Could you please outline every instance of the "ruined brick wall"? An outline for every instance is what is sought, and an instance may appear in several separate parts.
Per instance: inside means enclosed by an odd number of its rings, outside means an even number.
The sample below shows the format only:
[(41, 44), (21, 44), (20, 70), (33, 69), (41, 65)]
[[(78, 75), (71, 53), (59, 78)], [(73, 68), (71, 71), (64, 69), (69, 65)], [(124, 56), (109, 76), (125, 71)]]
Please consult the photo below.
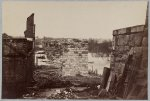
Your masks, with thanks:
[(31, 50), (32, 45), (30, 41), (28, 41), (25, 39), (3, 39), (3, 45), (2, 50), (3, 48), (2, 69), (2, 98), (16, 98), (20, 96), (25, 91), (25, 87), (29, 85), (32, 79), (32, 74), (34, 65), (33, 54)]
[(2, 98), (16, 98), (21, 97), (24, 92), (26, 87), (30, 85), (31, 81), (33, 80), (32, 76), (34, 65), (34, 46), (35, 32), (34, 17), (34, 13), (27, 18), (27, 29), (25, 32), (25, 37), (16, 38), (6, 35), (8, 34), (3, 34), (3, 38), (2, 53)]
[(66, 43), (67, 40), (61, 39), (56, 39), (48, 38), (44, 38), (42, 42), (42, 47), (43, 45), (44, 51), (45, 51), (47, 56), (49, 60), (53, 60), (51, 61), (58, 59), (66, 50), (67, 52), (67, 43), (66, 45), (67, 41)]
[(34, 17), (34, 13), (32, 14), (27, 18), (26, 25), (26, 29), (24, 33), (25, 37), (27, 38), (31, 38), (35, 39), (35, 30)]
[(43, 44), (44, 50), (45, 50), (47, 54), (49, 59), (54, 61), (53, 62), (57, 65), (57, 67), (61, 68), (62, 76), (71, 76), (82, 75), (86, 76), (88, 73), (88, 42), (84, 41), (85, 40), (71, 39), (44, 39)]
[[(88, 56), (87, 43), (81, 42), (82, 43), (78, 43), (78, 45), (74, 45), (74, 46), (72, 49), (69, 45), (68, 49), (69, 51), (62, 56), (62, 58), (64, 61), (62, 69), (62, 75), (65, 76), (73, 76), (80, 75), (87, 76), (88, 72)], [(84, 47), (80, 47), (81, 44), (85, 44), (85, 46)]]
[[(111, 58), (111, 65), (110, 63), (111, 70), (111, 74), (108, 81), (107, 86), (106, 88), (113, 91), (114, 89), (118, 91), (116, 92), (112, 92), (114, 93), (118, 96), (123, 98), (134, 99), (145, 99), (147, 96), (147, 79), (148, 59), (148, 31), (145, 31), (145, 26), (143, 25), (138, 25), (140, 26), (135, 26), (121, 29), (115, 30), (113, 32), (113, 50)], [(114, 87), (117, 86), (116, 88)]]

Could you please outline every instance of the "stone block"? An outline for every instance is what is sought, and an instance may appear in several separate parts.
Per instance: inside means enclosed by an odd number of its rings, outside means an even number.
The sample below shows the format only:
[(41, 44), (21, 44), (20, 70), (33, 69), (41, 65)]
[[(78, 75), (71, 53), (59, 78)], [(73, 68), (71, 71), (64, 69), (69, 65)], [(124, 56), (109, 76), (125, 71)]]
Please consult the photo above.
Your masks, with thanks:
[(139, 32), (144, 31), (144, 25), (139, 25), (141, 26), (137, 26), (131, 27), (131, 32)]
[(115, 53), (117, 51), (119, 51), (119, 46), (116, 46), (114, 49)]
[(127, 27), (126, 29), (126, 33), (129, 34), (131, 33), (131, 27)]
[(126, 62), (128, 58), (128, 55), (126, 54), (124, 54), (121, 59), (122, 62)]
[(132, 62), (132, 67), (135, 69), (140, 69), (141, 63), (142, 58), (140, 57), (136, 57), (138, 56), (133, 55), (132, 61), (131, 64)]
[(128, 55), (133, 55), (134, 53), (134, 47), (133, 47), (129, 50)]
[(118, 53), (120, 53), (124, 52), (124, 46), (119, 46), (117, 50), (118, 50)]
[(133, 46), (131, 47), (137, 46), (141, 46), (142, 44), (142, 34), (140, 33), (136, 34), (131, 34), (129, 38), (129, 46)]
[(147, 58), (148, 56), (148, 47), (142, 47), (142, 58)]
[(148, 37), (143, 37), (142, 44), (142, 46), (148, 46)]
[(147, 29), (143, 32), (142, 36), (143, 34), (143, 37), (148, 37), (148, 29)]
[(115, 62), (119, 62), (123, 59), (122, 58), (118, 57), (115, 57)]
[(120, 57), (115, 57), (115, 62), (125, 62), (127, 60), (128, 56), (128, 55), (125, 54)]
[(124, 46), (125, 51), (129, 51), (130, 49), (130, 47), (128, 46)]
[(125, 67), (125, 63), (120, 62), (118, 69), (118, 71), (120, 74), (124, 74), (123, 73)]
[(118, 40), (118, 37), (117, 36), (113, 36), (113, 40), (112, 43), (113, 47), (117, 46), (118, 44), (117, 45)]
[(113, 62), (110, 63), (110, 67), (113, 71), (115, 67), (115, 63)]
[(118, 30), (118, 34), (125, 34), (127, 32), (126, 28), (123, 28)]
[(134, 39), (135, 35), (133, 34), (132, 33), (129, 37), (129, 46), (133, 47), (134, 45)]
[(147, 84), (147, 80), (143, 80), (146, 78), (140, 78), (142, 79), (138, 79), (136, 83), (138, 85), (142, 86), (146, 86)]
[(134, 56), (137, 58), (141, 58), (142, 54), (142, 47), (134, 47)]
[(148, 68), (148, 56), (146, 57), (142, 57), (141, 64), (140, 68)]
[(117, 50), (116, 49), (117, 54), (125, 54), (129, 51), (130, 47), (126, 46), (119, 46)]
[(110, 56), (111, 60), (114, 60), (115, 59), (114, 55), (112, 55)]
[(120, 63), (119, 62), (115, 62), (115, 69), (119, 68)]
[(113, 36), (118, 35), (118, 30), (114, 30), (113, 32)]
[(129, 41), (129, 35), (119, 35), (118, 40), (118, 45), (127, 45)]
[(116, 43), (120, 46), (123, 46), (124, 44), (124, 39), (123, 41), (124, 37), (123, 35), (119, 35), (118, 38), (118, 42)]
[(142, 33), (137, 33), (139, 34), (135, 34), (134, 38), (133, 42), (134, 41), (135, 46), (141, 46), (142, 41), (143, 37), (142, 38)]
[(136, 73), (137, 77), (136, 75), (137, 80), (139, 78), (144, 78), (145, 76), (145, 70), (140, 69), (138, 70), (137, 71), (137, 75)]

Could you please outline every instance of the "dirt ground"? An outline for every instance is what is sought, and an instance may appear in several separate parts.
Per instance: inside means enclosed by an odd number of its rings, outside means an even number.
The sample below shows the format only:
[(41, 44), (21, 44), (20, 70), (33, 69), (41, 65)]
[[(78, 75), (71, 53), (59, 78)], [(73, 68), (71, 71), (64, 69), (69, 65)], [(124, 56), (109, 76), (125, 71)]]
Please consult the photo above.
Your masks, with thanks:
[(23, 98), (26, 99), (36, 99), (40, 98), (47, 99), (99, 99), (98, 95), (99, 91), (98, 87), (97, 86), (101, 84), (101, 77), (95, 76), (96, 77), (92, 76), (85, 77), (83, 76), (79, 76), (69, 77), (71, 76), (66, 77), (62, 77), (61, 74), (61, 69), (52, 67), (39, 67), (41, 68), (36, 68), (34, 71), (34, 75), (33, 77), (35, 81), (35, 83), (33, 86), (33, 87), (28, 88), (27, 93), (23, 95)]

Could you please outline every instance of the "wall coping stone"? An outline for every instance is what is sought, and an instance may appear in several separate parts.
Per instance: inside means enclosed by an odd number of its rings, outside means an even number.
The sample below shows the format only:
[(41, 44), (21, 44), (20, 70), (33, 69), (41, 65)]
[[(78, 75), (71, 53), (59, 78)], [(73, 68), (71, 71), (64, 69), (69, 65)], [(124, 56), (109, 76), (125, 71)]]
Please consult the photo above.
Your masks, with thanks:
[(136, 25), (138, 26), (133, 26), (119, 29), (115, 30), (113, 30), (113, 36), (120, 35), (134, 34), (138, 33), (136, 32), (140, 32), (144, 31), (145, 25)]

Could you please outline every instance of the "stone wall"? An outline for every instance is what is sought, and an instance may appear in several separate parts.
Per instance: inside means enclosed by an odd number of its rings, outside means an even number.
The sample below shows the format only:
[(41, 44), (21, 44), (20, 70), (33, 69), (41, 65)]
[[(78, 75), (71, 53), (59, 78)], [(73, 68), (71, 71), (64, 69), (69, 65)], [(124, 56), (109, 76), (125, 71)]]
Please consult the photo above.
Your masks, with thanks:
[[(82, 47), (78, 48), (80, 47), (76, 47), (80, 45), (76, 45), (74, 48), (70, 48), (69, 46), (68, 50), (70, 50), (62, 56), (62, 59), (64, 59), (63, 67), (64, 66), (62, 69), (62, 75), (65, 76), (74, 76), (78, 75), (87, 76), (88, 72), (88, 53), (87, 46)], [(85, 44), (87, 45), (86, 42)], [(80, 42), (79, 44), (81, 44)]]
[(135, 26), (121, 29), (115, 30), (113, 32), (113, 51), (111, 57), (111, 62), (110, 66), (111, 68), (111, 72), (107, 85), (106, 89), (120, 97), (130, 99), (146, 99), (147, 97), (147, 79), (148, 59), (148, 32), (144, 25), (137, 25), (139, 26)]
[(21, 96), (21, 94), (25, 91), (25, 87), (27, 87), (30, 83), (32, 79), (32, 74), (34, 65), (34, 61), (32, 47), (32, 43), (26, 39), (6, 39), (3, 38), (3, 45), (2, 50), (3, 48), (2, 67), (2, 98), (15, 98)]
[(26, 25), (26, 30), (24, 32), (25, 37), (27, 38), (31, 38), (35, 39), (35, 30), (34, 17), (34, 13), (33, 13), (27, 18)]
[(59, 38), (61, 39), (47, 39), (43, 41), (44, 49), (45, 50), (47, 54), (49, 59), (54, 61), (53, 62), (60, 68), (61, 68), (62, 76), (71, 76), (82, 75), (87, 76), (88, 72), (88, 42), (84, 40), (72, 39), (63, 39)]
[[(7, 99), (13, 98), (17, 98), (21, 97), (24, 92), (26, 88), (26, 87), (30, 85), (32, 80), (34, 79), (32, 77), (34, 65), (34, 42), (35, 34), (33, 31), (34, 30), (33, 26), (30, 26), (29, 23), (33, 24), (33, 16), (32, 14), (30, 18), (29, 16), (27, 23), (28, 21), (27, 27), (29, 28), (26, 30), (28, 33), (28, 35), (25, 34), (25, 37), (13, 37), (6, 35), (8, 34), (3, 34), (2, 54), (2, 98)], [(32, 40), (28, 40), (29, 37)], [(32, 30), (32, 31), (28, 31), (28, 30)]]

